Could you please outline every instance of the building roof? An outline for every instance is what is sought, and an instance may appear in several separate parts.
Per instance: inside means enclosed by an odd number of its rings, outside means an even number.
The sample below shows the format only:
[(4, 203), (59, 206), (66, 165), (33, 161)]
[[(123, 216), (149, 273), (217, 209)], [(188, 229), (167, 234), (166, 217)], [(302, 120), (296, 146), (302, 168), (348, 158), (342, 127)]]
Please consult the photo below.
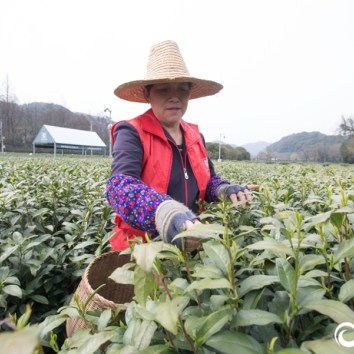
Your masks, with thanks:
[(63, 148), (82, 147), (87, 147), (106, 148), (106, 145), (98, 135), (96, 132), (74, 129), (60, 127), (47, 125), (43, 125), (32, 143), (36, 146), (52, 146), (55, 144), (59, 147)]

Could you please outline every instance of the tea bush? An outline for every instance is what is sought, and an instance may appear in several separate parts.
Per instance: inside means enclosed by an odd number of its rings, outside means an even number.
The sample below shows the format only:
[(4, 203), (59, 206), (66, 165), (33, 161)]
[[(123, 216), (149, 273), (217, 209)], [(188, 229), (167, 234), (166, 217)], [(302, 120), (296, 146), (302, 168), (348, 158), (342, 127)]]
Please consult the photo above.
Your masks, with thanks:
[(2, 157), (0, 163), (0, 318), (9, 313), (24, 314), (27, 303), (33, 308), (31, 320), (37, 322), (44, 320), (49, 314), (53, 314), (61, 305), (65, 304), (77, 285), (85, 266), (96, 256), (108, 249), (107, 241), (112, 228), (112, 213), (105, 200), (104, 193), (104, 185), (109, 173), (109, 165), (106, 161), (75, 159), (66, 159), (15, 157)]
[[(219, 174), (232, 181), (242, 184), (253, 182), (261, 185), (260, 191), (253, 193), (254, 201), (251, 207), (234, 209), (226, 200), (208, 206), (201, 216), (203, 223), (190, 232), (181, 233), (178, 237), (193, 236), (201, 239), (200, 249), (191, 254), (157, 241), (136, 245), (129, 251), (134, 261), (129, 267), (119, 268), (111, 275), (115, 281), (134, 285), (135, 297), (126, 310), (122, 320), (118, 310), (86, 311), (85, 305), (76, 297), (76, 306), (66, 306), (85, 267), (96, 256), (107, 250), (113, 215), (104, 199), (104, 186), (109, 173), (109, 160), (16, 158), (1, 161), (0, 212), (3, 217), (0, 221), (0, 306), (4, 316), (15, 313), (14, 324), (21, 322), (17, 318), (26, 314), (26, 303), (32, 307), (31, 326), (43, 345), (59, 353), (257, 353), (302, 354), (352, 353), (354, 349), (337, 343), (334, 333), (338, 324), (350, 324), (343, 337), (348, 345), (354, 337), (354, 304), (354, 238), (353, 234), (354, 212), (353, 167), (349, 165), (328, 165), (244, 163), (216, 162), (215, 166)], [(67, 318), (80, 316), (89, 326), (65, 340), (57, 336)]]

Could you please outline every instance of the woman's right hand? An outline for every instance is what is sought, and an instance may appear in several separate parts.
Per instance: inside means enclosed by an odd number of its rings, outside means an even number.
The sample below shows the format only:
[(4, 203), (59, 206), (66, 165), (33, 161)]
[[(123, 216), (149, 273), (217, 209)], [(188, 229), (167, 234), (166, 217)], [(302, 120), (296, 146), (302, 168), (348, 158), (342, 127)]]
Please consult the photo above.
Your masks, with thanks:
[[(185, 242), (185, 247), (186, 251), (191, 252), (195, 250), (199, 247), (200, 243), (200, 239), (192, 237), (186, 237)], [(194, 221), (187, 220), (185, 224), (186, 230), (190, 230), (196, 225), (201, 223), (198, 219), (192, 220)]]

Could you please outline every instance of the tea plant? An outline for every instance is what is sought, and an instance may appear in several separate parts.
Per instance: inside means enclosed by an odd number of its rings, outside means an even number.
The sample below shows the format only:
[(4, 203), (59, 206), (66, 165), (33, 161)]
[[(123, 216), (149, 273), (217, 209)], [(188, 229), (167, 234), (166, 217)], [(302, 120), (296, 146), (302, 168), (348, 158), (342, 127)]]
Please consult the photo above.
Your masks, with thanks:
[[(75, 306), (66, 304), (74, 289), (62, 289), (53, 280), (60, 270), (60, 265), (71, 272), (65, 280), (73, 285), (93, 256), (108, 250), (107, 244), (112, 215), (102, 197), (109, 166), (107, 161), (82, 161), (75, 167), (65, 160), (57, 163), (57, 177), (48, 180), (41, 190), (38, 184), (34, 202), (27, 198), (21, 199), (31, 188), (26, 189), (11, 171), (17, 166), (7, 167), (7, 188), (1, 190), (0, 205), (7, 205), (6, 212), (12, 213), (0, 227), (8, 233), (0, 242), (3, 272), (0, 290), (8, 310), (12, 305), (15, 311), (20, 309), (15, 300), (21, 289), (23, 307), (26, 302), (36, 305), (30, 295), (66, 297), (56, 305), (57, 313), (47, 317), (45, 321), (34, 319), (42, 344), (59, 353), (242, 353), (315, 354), (350, 353), (354, 349), (341, 346), (334, 340), (334, 331), (339, 323), (354, 323), (354, 199), (352, 166), (239, 163), (216, 163), (216, 168), (223, 177), (238, 183), (254, 182), (261, 185), (260, 191), (253, 193), (254, 203), (251, 207), (234, 209), (226, 200), (209, 205), (201, 217), (203, 224), (188, 232), (181, 233), (177, 237), (195, 236), (201, 239), (199, 250), (191, 254), (157, 241), (135, 245), (130, 251), (133, 263), (117, 270), (111, 275), (115, 281), (134, 285), (135, 297), (124, 313), (107, 309), (88, 311), (77, 297)], [(23, 281), (12, 264), (30, 274), (32, 269), (52, 286), (42, 289), (40, 280), (30, 294), (23, 292)], [(87, 329), (77, 331), (63, 342), (55, 333), (71, 317), (81, 317), (87, 324)], [(31, 183), (46, 180), (41, 166), (49, 163), (43, 160), (38, 167), (38, 175)], [(52, 265), (48, 273), (31, 263), (32, 259)], [(346, 341), (354, 340), (354, 332), (346, 331)], [(23, 160), (23, 166), (36, 165), (36, 161)], [(13, 190), (22, 192), (9, 193), (9, 184)], [(55, 252), (49, 253), (48, 247), (55, 248)], [(12, 215), (18, 217), (11, 225)], [(45, 252), (37, 251), (46, 245)], [(23, 210), (19, 217), (17, 209)]]
[(85, 266), (96, 256), (108, 249), (107, 241), (110, 235), (112, 226), (112, 213), (105, 199), (104, 185), (109, 173), (109, 165), (104, 162), (75, 159), (68, 159), (8, 157), (0, 159), (0, 319), (7, 314), (23, 314), (27, 304), (31, 305), (32, 311), (31, 321), (36, 322), (44, 320), (48, 314), (56, 313), (58, 308), (67, 302), (79, 281)]

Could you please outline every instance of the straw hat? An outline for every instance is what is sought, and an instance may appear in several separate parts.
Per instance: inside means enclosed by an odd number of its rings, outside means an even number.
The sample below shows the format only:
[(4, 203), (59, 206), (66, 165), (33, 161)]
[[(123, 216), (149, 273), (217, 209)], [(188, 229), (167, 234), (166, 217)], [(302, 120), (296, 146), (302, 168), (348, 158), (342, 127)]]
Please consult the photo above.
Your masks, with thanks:
[(223, 87), (222, 85), (214, 81), (199, 79), (191, 76), (180, 53), (177, 43), (173, 41), (169, 40), (154, 45), (151, 49), (147, 65), (147, 72), (144, 80), (132, 81), (122, 84), (115, 89), (114, 94), (120, 98), (129, 101), (146, 103), (146, 100), (144, 96), (144, 86), (152, 84), (175, 82), (191, 82), (192, 84), (190, 99), (198, 98), (215, 94), (220, 91)]

